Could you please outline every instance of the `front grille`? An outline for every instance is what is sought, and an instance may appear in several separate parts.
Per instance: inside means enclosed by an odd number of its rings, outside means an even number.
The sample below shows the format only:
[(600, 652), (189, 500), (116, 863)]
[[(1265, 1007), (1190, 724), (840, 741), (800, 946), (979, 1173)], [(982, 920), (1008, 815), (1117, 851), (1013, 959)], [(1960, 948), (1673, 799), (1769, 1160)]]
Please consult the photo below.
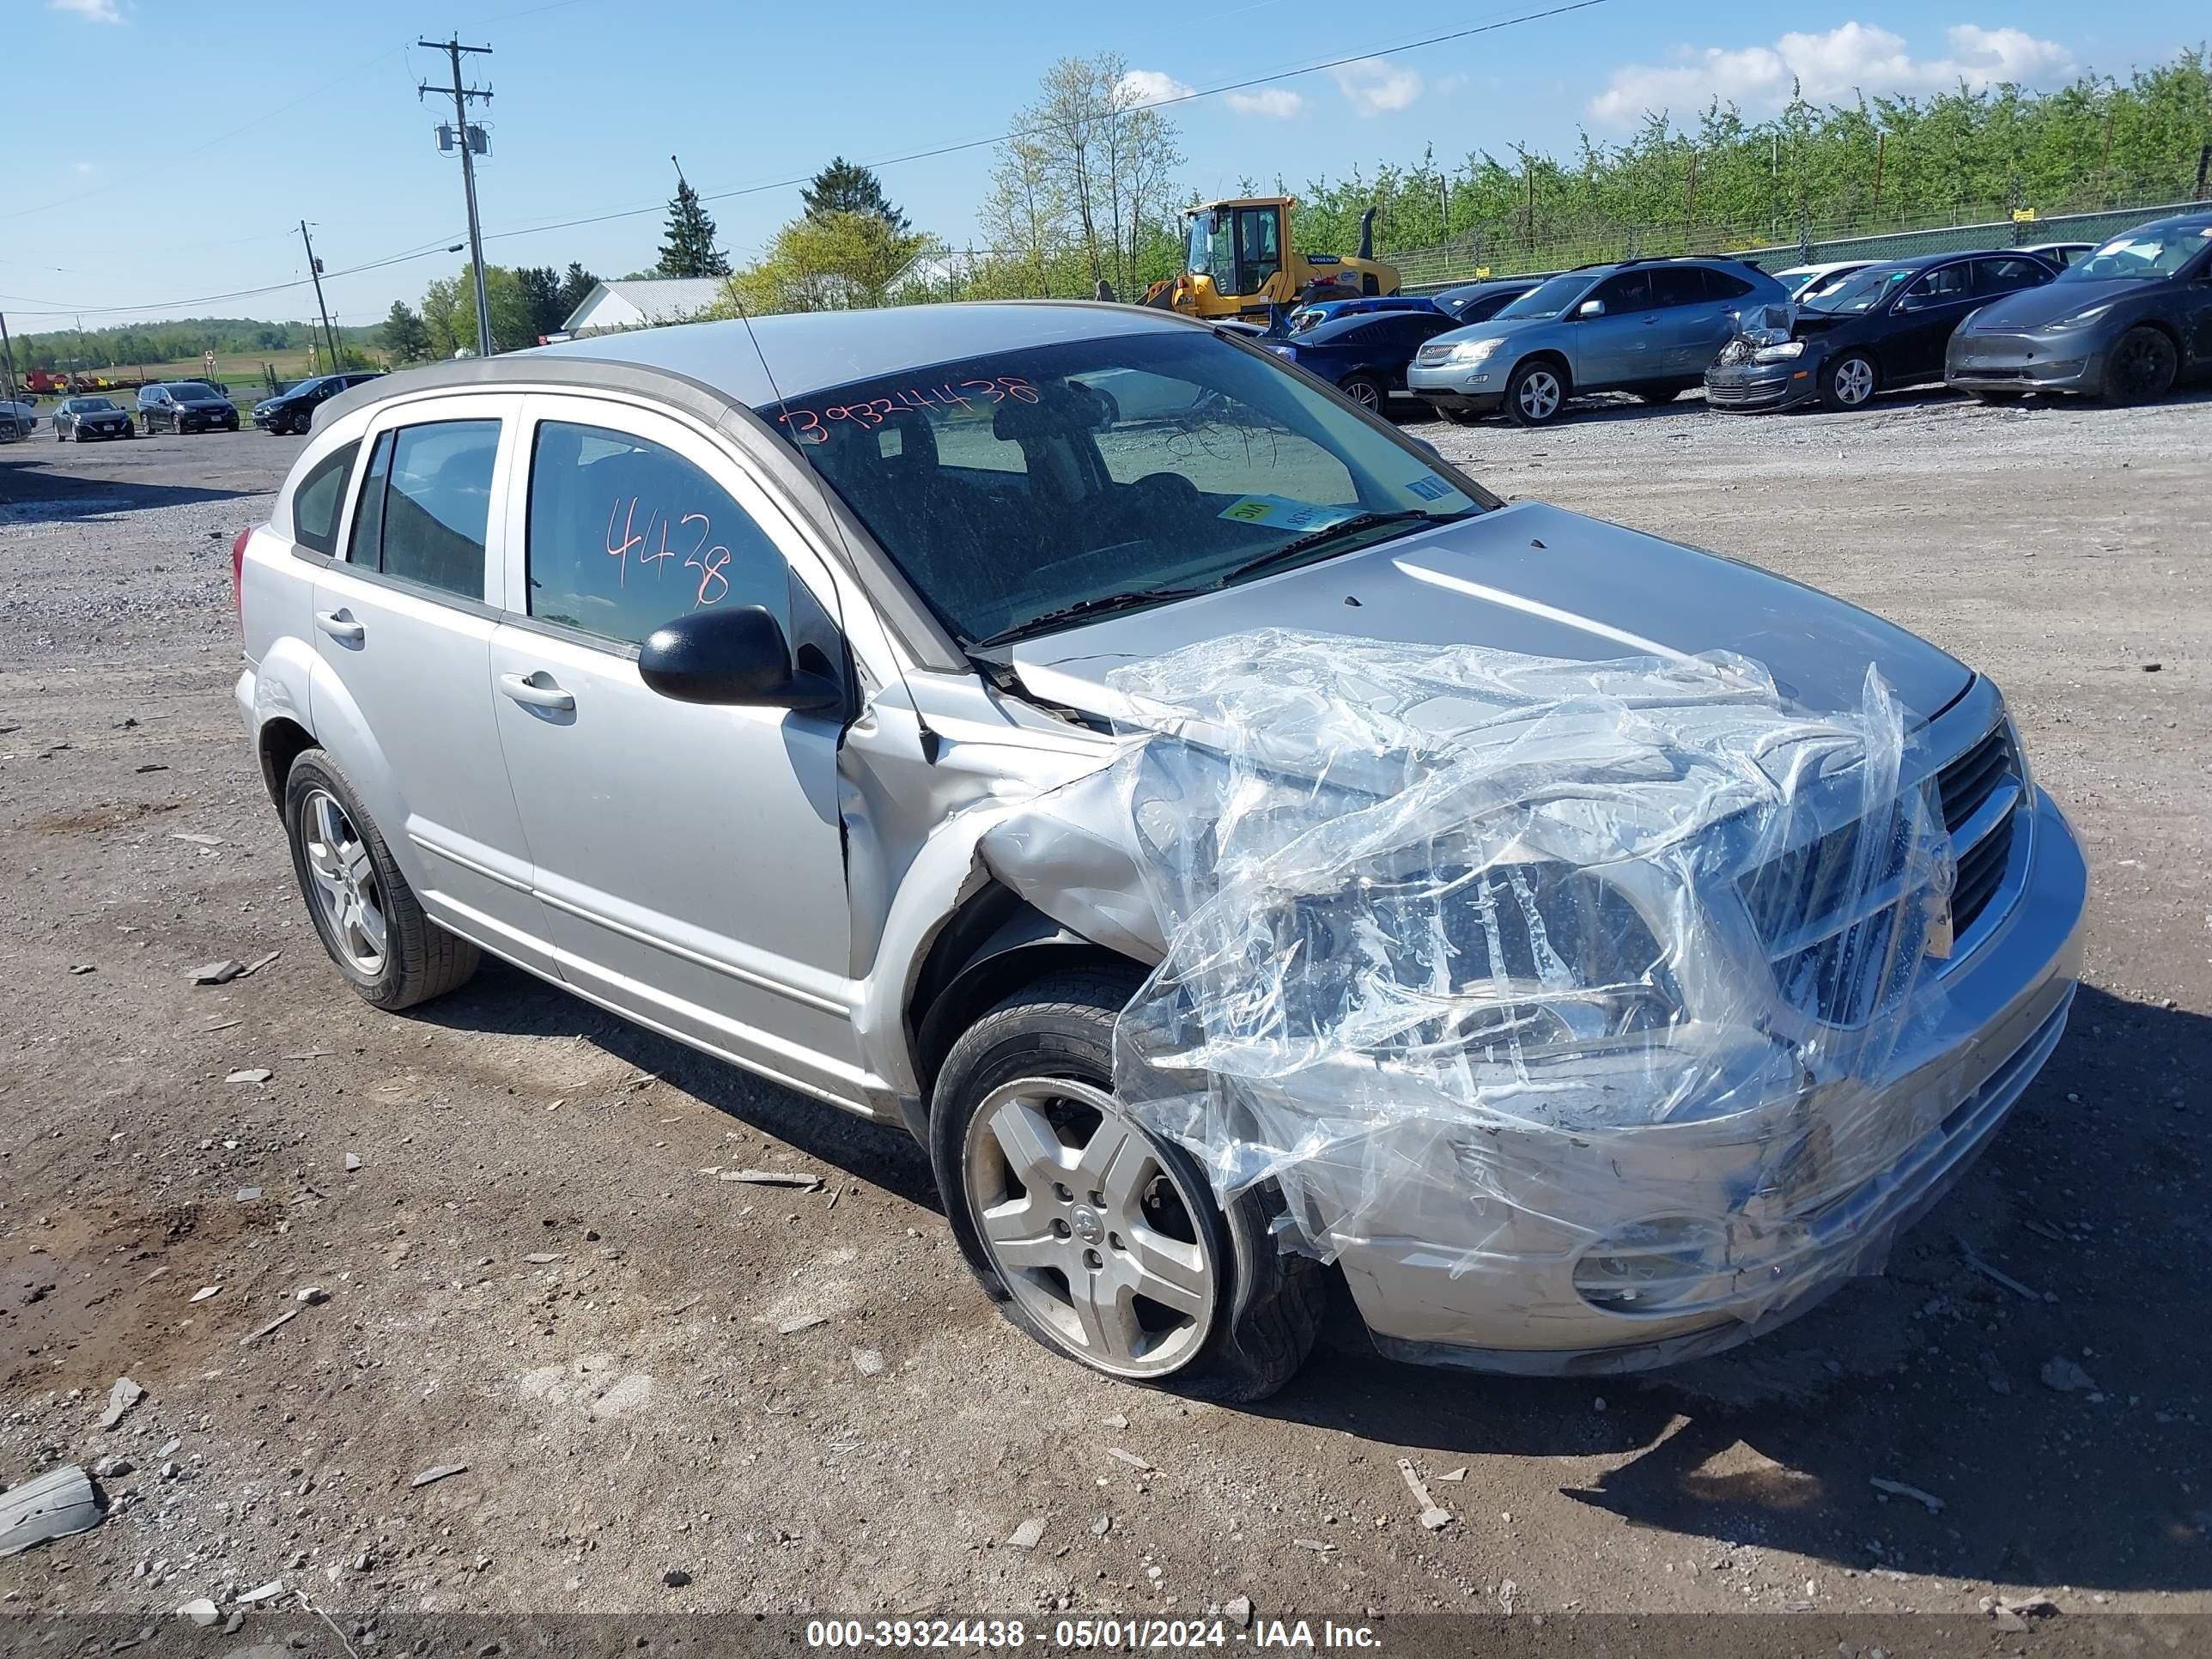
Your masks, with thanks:
[[(1738, 886), (1767, 949), (1783, 997), (1794, 1009), (1825, 1023), (1849, 1027), (1866, 1022), (1886, 999), (1906, 988), (1913, 964), (1893, 960), (1893, 942), (1906, 898), (1901, 866), (1907, 840), (1896, 817), (1890, 817), (1879, 841), (1869, 843), (1865, 820), (1846, 825), (1747, 872)], [(2008, 725), (2002, 722), (1940, 770), (1934, 786), (1953, 851), (1952, 933), (1954, 942), (1964, 938), (1996, 896), (2008, 868), (2021, 800), (2018, 759)], [(1978, 815), (2006, 790), (2011, 800), (1991, 818)]]
[(1448, 361), (1454, 348), (1448, 344), (1425, 344), (1417, 350), (1414, 362), (1420, 366), (1433, 367), (1442, 365)]

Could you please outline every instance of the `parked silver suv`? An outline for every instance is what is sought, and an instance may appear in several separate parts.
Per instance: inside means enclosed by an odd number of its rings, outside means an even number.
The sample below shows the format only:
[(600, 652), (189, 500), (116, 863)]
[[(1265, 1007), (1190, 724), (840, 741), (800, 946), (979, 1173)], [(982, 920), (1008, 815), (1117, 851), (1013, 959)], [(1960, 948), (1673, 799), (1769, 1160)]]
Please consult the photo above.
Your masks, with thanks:
[[(2072, 994), (2087, 876), (2065, 819), (2029, 776), (1996, 690), (1939, 650), (1860, 611), (1747, 568), (1530, 501), (1507, 507), (1422, 447), (1260, 350), (1171, 313), (1039, 303), (927, 307), (672, 327), (418, 369), (328, 403), (272, 510), (233, 550), (246, 655), (235, 696), (318, 929), (341, 975), (370, 1003), (398, 1011), (457, 988), (485, 950), (659, 1031), (849, 1111), (906, 1124), (929, 1150), (950, 1222), (983, 1285), (1040, 1342), (1111, 1375), (1248, 1399), (1282, 1385), (1314, 1341), (1326, 1273), (1279, 1239), (1325, 1235), (1361, 1315), (1386, 1347), (1510, 1368), (1649, 1364), (1759, 1328), (1803, 1260), (1842, 1251), (1863, 1266), (1983, 1146), (2057, 1042)], [(1868, 1084), (1882, 1122), (1878, 1167), (1810, 1215), (1790, 1207), (1828, 1158), (1820, 1080), (1792, 1066), (1759, 1104), (1792, 1129), (1788, 1148), (1731, 1143), (1728, 1121), (1637, 1131), (1650, 1178), (1719, 1208), (1717, 1255), (1672, 1223), (1620, 1232), (1547, 1217), (1545, 1253), (1474, 1272), (1371, 1182), (1357, 1226), (1285, 1211), (1278, 1182), (1237, 1178), (1127, 1108), (1115, 1088), (1116, 1018), (1170, 944), (1146, 877), (1158, 842), (1212, 833), (1153, 799), (1131, 836), (1110, 778), (1115, 668), (1265, 627), (1411, 647), (1492, 646), (1575, 663), (1723, 650), (1765, 660), (1797, 708), (1854, 708), (1871, 664), (1905, 710), (1951, 881), (1816, 920), (1806, 937), (1863, 937), (1882, 915), (1942, 921), (1942, 991)], [(1629, 1024), (1586, 1033), (1613, 1055), (1713, 1035), (1674, 998), (1775, 989), (1763, 955), (1739, 984), (1693, 985), (1664, 945)], [(1440, 1151), (1419, 1202), (1449, 1206), (1461, 1178)], [(1544, 947), (1547, 985), (1572, 987), (1575, 951), (1564, 937)], [(1463, 917), (1452, 951), (1480, 948)]]

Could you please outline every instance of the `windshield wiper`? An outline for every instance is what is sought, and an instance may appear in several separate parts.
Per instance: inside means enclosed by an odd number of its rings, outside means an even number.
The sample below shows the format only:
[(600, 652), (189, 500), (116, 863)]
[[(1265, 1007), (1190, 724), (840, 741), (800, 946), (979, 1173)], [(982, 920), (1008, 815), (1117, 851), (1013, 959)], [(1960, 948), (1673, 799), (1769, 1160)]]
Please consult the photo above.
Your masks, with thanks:
[(1085, 618), (1177, 600), (1212, 591), (1211, 587), (1185, 586), (1139, 589), (1085, 599), (1025, 620), (973, 642), (971, 651), (1006, 643)]
[(1231, 568), (1217, 580), (1215, 586), (1226, 586), (1243, 578), (1255, 575), (1328, 543), (1378, 526), (1407, 522), (1444, 524), (1471, 516), (1471, 510), (1449, 514), (1434, 514), (1419, 510), (1365, 511), (1293, 538)]

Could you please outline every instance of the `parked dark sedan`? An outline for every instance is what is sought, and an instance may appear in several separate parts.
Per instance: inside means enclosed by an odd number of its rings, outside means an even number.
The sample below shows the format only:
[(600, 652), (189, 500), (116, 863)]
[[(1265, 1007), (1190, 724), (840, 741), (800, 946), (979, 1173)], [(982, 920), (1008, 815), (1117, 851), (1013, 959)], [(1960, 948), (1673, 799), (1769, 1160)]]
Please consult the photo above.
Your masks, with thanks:
[(1427, 341), (1461, 325), (1455, 319), (1440, 310), (1354, 313), (1324, 321), (1301, 333), (1261, 342), (1268, 349), (1335, 386), (1361, 406), (1380, 412), (1392, 396), (1405, 395), (1407, 371), (1417, 349)]
[(1950, 342), (1945, 377), (1950, 384), (1990, 399), (2013, 398), (2032, 391), (2085, 393), (2125, 404), (2162, 398), (2179, 381), (2212, 372), (2212, 210), (2152, 222), (2108, 241), (2074, 264), (2048, 288), (2005, 299), (1975, 313)]
[(1786, 337), (1749, 331), (1729, 341), (1705, 375), (1708, 404), (1715, 409), (1741, 411), (1788, 408), (1815, 400), (1833, 411), (1864, 408), (1878, 392), (1942, 380), (1946, 347), (1954, 330), (1977, 308), (2008, 295), (2050, 284), (2058, 275), (2057, 266), (2023, 251), (1931, 255), (1868, 266), (1810, 303), (1796, 306)]
[(220, 390), (204, 382), (191, 381), (156, 385), (143, 388), (138, 394), (138, 415), (149, 434), (164, 429), (182, 433), (222, 429), (236, 432), (241, 426), (238, 410)]
[(130, 412), (105, 396), (82, 395), (67, 398), (56, 407), (52, 421), (56, 441), (82, 441), (88, 439), (128, 438), (137, 434)]
[(1514, 300), (1540, 286), (1552, 273), (1533, 273), (1523, 276), (1484, 280), (1443, 291), (1434, 296), (1437, 307), (1454, 318), (1455, 326), (1466, 326), (1487, 321)]
[(309, 431), (316, 408), (321, 403), (345, 390), (380, 377), (375, 372), (355, 372), (319, 376), (302, 380), (253, 406), (252, 416), (254, 425), (274, 434), (293, 433), (303, 436)]

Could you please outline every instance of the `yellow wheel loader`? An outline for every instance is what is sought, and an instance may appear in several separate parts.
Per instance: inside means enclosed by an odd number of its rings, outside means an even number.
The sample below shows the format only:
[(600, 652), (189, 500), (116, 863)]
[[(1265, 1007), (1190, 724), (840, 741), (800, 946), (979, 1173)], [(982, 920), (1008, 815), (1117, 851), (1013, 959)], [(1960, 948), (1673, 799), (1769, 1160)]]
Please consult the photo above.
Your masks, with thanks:
[(1401, 282), (1397, 269), (1372, 258), (1372, 208), (1362, 215), (1358, 252), (1351, 256), (1301, 252), (1294, 241), (1293, 198), (1224, 199), (1188, 209), (1185, 270), (1148, 289), (1142, 303), (1209, 319), (1265, 317), (1271, 304), (1285, 307), (1320, 300), (1396, 295)]

